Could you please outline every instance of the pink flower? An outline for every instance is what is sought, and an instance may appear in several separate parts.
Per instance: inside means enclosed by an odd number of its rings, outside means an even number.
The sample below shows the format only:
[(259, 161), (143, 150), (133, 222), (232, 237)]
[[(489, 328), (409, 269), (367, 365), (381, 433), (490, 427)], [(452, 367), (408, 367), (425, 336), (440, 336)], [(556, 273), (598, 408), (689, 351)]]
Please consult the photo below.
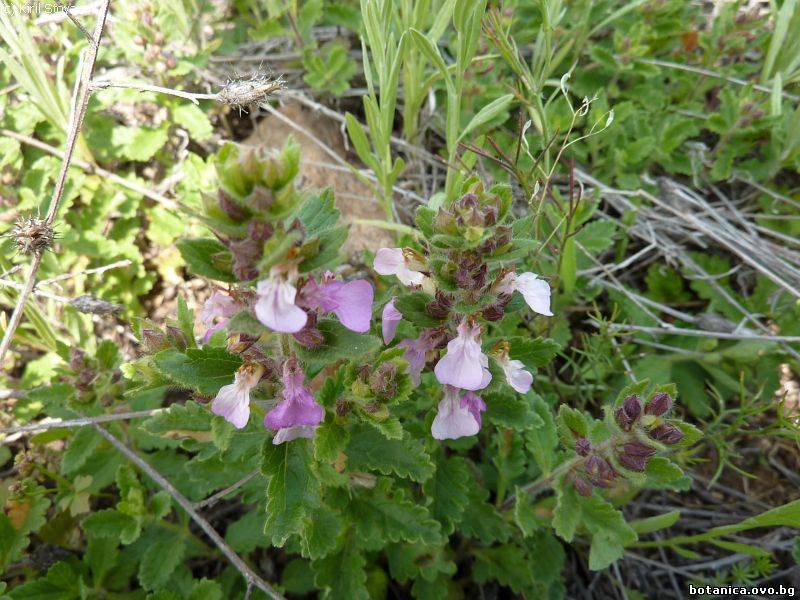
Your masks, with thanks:
[(547, 316), (553, 316), (550, 306), (551, 300), (551, 292), (549, 284), (545, 281), (539, 278), (536, 274), (529, 272), (518, 274), (509, 271), (500, 283), (498, 287), (498, 292), (508, 294), (519, 291), (530, 308), (536, 313)]
[(444, 389), (444, 396), (438, 406), (437, 414), (432, 424), (431, 431), (433, 437), (438, 440), (451, 439), (456, 439), (477, 434), (481, 426), (481, 413), (487, 408), (481, 397), (469, 391), (459, 397), (459, 389), (445, 384)]
[(421, 380), (421, 373), (424, 368), (427, 361), (427, 353), (435, 348), (438, 343), (438, 332), (435, 330), (423, 330), (418, 339), (405, 339), (398, 343), (398, 347), (406, 348), (403, 358), (409, 363), (406, 371), (410, 376), (415, 385), (419, 385)]
[(395, 275), (405, 286), (416, 286), (421, 285), (425, 277), (422, 273), (411, 269), (405, 256), (403, 248), (380, 248), (376, 254), (374, 261), (374, 267), (375, 271), (382, 275)]
[(382, 334), (385, 344), (389, 344), (394, 338), (399, 324), (402, 319), (402, 315), (399, 310), (395, 308), (395, 298), (393, 297), (384, 307), (382, 314)]
[(295, 305), (296, 288), (285, 280), (271, 277), (268, 279), (259, 281), (257, 285), (258, 300), (255, 305), (255, 314), (260, 322), (274, 331), (285, 333), (295, 333), (301, 330), (305, 325), (308, 317), (305, 311)]
[[(214, 333), (225, 327), (229, 318), (236, 314), (240, 307), (239, 303), (229, 296), (216, 290), (211, 297), (205, 301), (200, 316), (201, 322), (208, 327), (201, 339), (201, 343), (206, 344)], [(221, 320), (214, 324), (214, 320), (219, 317)]]
[(344, 282), (330, 279), (327, 273), (321, 284), (317, 284), (312, 278), (304, 285), (302, 292), (302, 300), (309, 309), (319, 309), (324, 312), (333, 312), (345, 327), (355, 332), (362, 333), (369, 331), (374, 293), (371, 284), (365, 280), (359, 280)]
[(458, 336), (448, 343), (446, 355), (439, 360), (434, 369), (435, 374), (440, 383), (468, 390), (477, 390), (485, 388), (491, 380), (491, 375), (488, 369), (488, 357), (482, 352), (479, 338), (481, 329), (478, 325), (470, 325), (465, 318), (458, 327)]
[(521, 361), (511, 359), (506, 351), (497, 356), (497, 361), (504, 373), (508, 384), (516, 391), (520, 393), (525, 393), (529, 391), (531, 387), (533, 379), (533, 375), (524, 369), (525, 365)]
[(306, 438), (310, 439), (314, 437), (316, 429), (316, 426), (300, 425), (279, 429), (273, 437), (273, 444), (278, 445), (282, 443), (287, 442), (300, 438)]
[(213, 413), (222, 417), (240, 430), (247, 425), (250, 413), (250, 392), (258, 383), (263, 373), (263, 367), (253, 363), (245, 363), (235, 374), (234, 383), (221, 387), (212, 403), (211, 409)]
[(302, 425), (315, 426), (324, 419), (324, 408), (317, 403), (311, 391), (304, 386), (304, 375), (295, 358), (290, 358), (284, 362), (282, 379), (284, 386), (282, 393), (283, 399), (271, 410), (267, 414), (264, 419), (265, 426), (271, 429), (280, 430)]

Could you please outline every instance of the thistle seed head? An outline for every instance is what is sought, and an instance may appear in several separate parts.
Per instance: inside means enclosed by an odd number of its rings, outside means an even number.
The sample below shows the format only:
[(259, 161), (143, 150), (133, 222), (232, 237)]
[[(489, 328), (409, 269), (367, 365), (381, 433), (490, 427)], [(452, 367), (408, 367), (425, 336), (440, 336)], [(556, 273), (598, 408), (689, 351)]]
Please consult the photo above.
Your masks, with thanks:
[(240, 109), (245, 109), (263, 102), (276, 93), (284, 88), (284, 82), (281, 76), (274, 78), (264, 73), (258, 72), (249, 77), (230, 80), (217, 95), (217, 99), (220, 103)]
[(56, 236), (53, 227), (44, 220), (32, 217), (20, 217), (13, 226), (7, 235), (12, 238), (19, 252), (26, 255), (39, 254), (44, 252), (52, 246)]

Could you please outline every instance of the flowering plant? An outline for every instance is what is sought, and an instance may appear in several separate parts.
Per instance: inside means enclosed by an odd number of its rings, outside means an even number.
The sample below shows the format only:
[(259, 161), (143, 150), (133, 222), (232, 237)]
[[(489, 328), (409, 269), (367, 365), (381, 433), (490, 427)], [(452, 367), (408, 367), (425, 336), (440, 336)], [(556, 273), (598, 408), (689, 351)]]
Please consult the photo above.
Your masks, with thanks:
[[(533, 237), (534, 217), (517, 218), (512, 214), (510, 190), (502, 185), (486, 188), (476, 176), (464, 181), (455, 201), (417, 209), (416, 228), (394, 247), (378, 248), (364, 264), (341, 264), (337, 251), (347, 236), (329, 192), (300, 192), (293, 182), (299, 154), (291, 141), (278, 156), (226, 145), (216, 160), (220, 191), (207, 199), (205, 221), (215, 237), (182, 240), (179, 248), (195, 273), (216, 281), (199, 317), (205, 331), (194, 333), (192, 313), (182, 303), (177, 321), (163, 329), (144, 323), (140, 332), (151, 353), (126, 368), (129, 375), (142, 384), (137, 393), (165, 385), (194, 389), (195, 398), (151, 419), (146, 427), (153, 432), (175, 431), (169, 424), (190, 415), (212, 431), (211, 439), (193, 438), (186, 448), (199, 452), (193, 461), (216, 461), (234, 479), (257, 462), (268, 481), (266, 493), (252, 497), (262, 507), (254, 513), (267, 541), (309, 561), (318, 586), (338, 597), (361, 597), (375, 561), (387, 559), (393, 578), (414, 582), (415, 593), (424, 597), (454, 574), (456, 567), (448, 539), (458, 534), (470, 545), (475, 579), (495, 578), (522, 594), (561, 586), (556, 574), (564, 557), (555, 535), (569, 541), (583, 530), (592, 537), (591, 566), (599, 570), (618, 558), (637, 534), (601, 491), (639, 487), (682, 487), (686, 480), (664, 452), (697, 439), (695, 429), (667, 417), (676, 393), (673, 387), (649, 390), (646, 381), (622, 391), (620, 403), (600, 421), (557, 401), (556, 395), (536, 393), (538, 371), (554, 362), (560, 344), (546, 336), (559, 312), (546, 276), (526, 267), (540, 244)], [(546, 549), (553, 552), (553, 572), (533, 574), (522, 569), (528, 555)], [(550, 487), (556, 491), (556, 505), (534, 504), (531, 497)], [(507, 574), (497, 564), (508, 561)]]

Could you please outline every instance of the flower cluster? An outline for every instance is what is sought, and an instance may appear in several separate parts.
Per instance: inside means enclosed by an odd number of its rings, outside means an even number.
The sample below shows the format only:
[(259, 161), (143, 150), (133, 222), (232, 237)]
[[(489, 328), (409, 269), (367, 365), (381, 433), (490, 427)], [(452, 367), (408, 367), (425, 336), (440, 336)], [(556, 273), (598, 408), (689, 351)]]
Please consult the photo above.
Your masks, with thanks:
[[(423, 370), (430, 362), (443, 394), (432, 427), (432, 435), (437, 439), (451, 439), (477, 434), (481, 425), (481, 414), (487, 407), (479, 392), (492, 382), (488, 355), (483, 351), (482, 334), (488, 329), (488, 323), (502, 319), (515, 291), (519, 293), (533, 313), (552, 317), (549, 284), (531, 271), (519, 273), (503, 265), (503, 260), (513, 246), (512, 228), (505, 224), (509, 203), (502, 187), (486, 192), (478, 181), (470, 181), (465, 194), (450, 206), (428, 214), (430, 220), (424, 253), (412, 248), (382, 248), (376, 253), (373, 265), (379, 275), (396, 277), (402, 287), (400, 294), (411, 295), (425, 302), (425, 316), (440, 323), (435, 327), (421, 327), (416, 338), (404, 338), (396, 345), (404, 350), (408, 373), (416, 385), (420, 384)], [(507, 384), (516, 392), (525, 393), (531, 388), (533, 377), (522, 362), (511, 358), (509, 344), (500, 341), (489, 352), (503, 373)], [(409, 304), (403, 304), (403, 295), (398, 295), (387, 301), (382, 310), (382, 333), (384, 342), (388, 344), (394, 340)]]
[(684, 434), (680, 428), (664, 419), (674, 402), (672, 397), (666, 392), (658, 392), (651, 397), (645, 406), (639, 395), (627, 395), (613, 414), (613, 420), (619, 433), (609, 440), (594, 447), (586, 437), (578, 436), (575, 441), (575, 450), (579, 457), (585, 457), (570, 471), (569, 478), (576, 491), (583, 496), (590, 496), (594, 488), (610, 488), (626, 473), (636, 474), (645, 472), (649, 462), (659, 449), (680, 442)]

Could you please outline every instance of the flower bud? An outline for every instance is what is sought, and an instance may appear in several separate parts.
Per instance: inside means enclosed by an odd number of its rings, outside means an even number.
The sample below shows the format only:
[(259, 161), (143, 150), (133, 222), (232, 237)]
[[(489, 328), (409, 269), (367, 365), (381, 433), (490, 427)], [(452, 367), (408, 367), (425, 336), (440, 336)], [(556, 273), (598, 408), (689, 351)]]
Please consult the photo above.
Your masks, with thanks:
[(239, 281), (249, 281), (256, 278), (258, 275), (257, 263), (261, 258), (263, 254), (263, 244), (252, 239), (229, 241), (228, 246), (233, 256), (232, 271)]
[(652, 439), (668, 445), (676, 444), (683, 438), (684, 434), (678, 427), (669, 423), (664, 423), (650, 430), (649, 435)]
[(642, 472), (645, 470), (647, 464), (655, 453), (655, 449), (639, 441), (635, 441), (624, 444), (621, 451), (618, 456), (620, 464), (631, 471)]
[(146, 328), (141, 329), (141, 335), (143, 344), (147, 353), (154, 353), (167, 348), (168, 344), (165, 334), (162, 332), (157, 330)]
[(591, 450), (591, 445), (588, 439), (584, 437), (578, 437), (575, 442), (575, 448), (578, 455), (583, 456), (588, 456)]
[(672, 397), (667, 392), (659, 392), (652, 397), (645, 408), (645, 414), (657, 416), (661, 416), (670, 410), (674, 401)]
[(615, 419), (620, 428), (626, 431), (630, 431), (634, 423), (638, 420), (641, 415), (642, 409), (641, 399), (637, 395), (632, 395), (625, 398), (621, 406), (615, 412)]
[(246, 211), (226, 193), (222, 190), (218, 190), (218, 204), (221, 210), (232, 220), (238, 222), (243, 221), (247, 215)]
[(428, 314), (436, 318), (446, 318), (449, 314), (452, 303), (452, 299), (437, 289), (434, 301), (427, 303), (426, 310)]
[(612, 486), (616, 473), (608, 461), (596, 454), (592, 454), (587, 460), (584, 467), (588, 479), (594, 486), (607, 488)]
[(248, 237), (252, 240), (258, 242), (263, 242), (269, 240), (273, 233), (273, 228), (265, 221), (254, 219), (249, 222), (248, 227)]
[(572, 483), (574, 487), (578, 494), (585, 497), (591, 496), (593, 490), (593, 486), (582, 476), (578, 475), (573, 479)]
[(253, 207), (256, 211), (265, 212), (271, 207), (275, 200), (273, 193), (271, 189), (258, 186), (253, 191), (247, 198), (248, 205)]
[(189, 346), (188, 340), (184, 332), (178, 327), (167, 325), (166, 328), (166, 338), (169, 344), (181, 350), (185, 350)]
[(324, 342), (324, 337), (321, 331), (316, 326), (316, 317), (309, 313), (306, 325), (302, 330), (292, 334), (295, 340), (303, 347), (311, 349), (316, 349), (322, 346)]
[(397, 367), (395, 363), (391, 362), (384, 362), (369, 376), (369, 384), (370, 388), (378, 398), (385, 399), (391, 399), (396, 395), (397, 389), (396, 374), (397, 376)]

